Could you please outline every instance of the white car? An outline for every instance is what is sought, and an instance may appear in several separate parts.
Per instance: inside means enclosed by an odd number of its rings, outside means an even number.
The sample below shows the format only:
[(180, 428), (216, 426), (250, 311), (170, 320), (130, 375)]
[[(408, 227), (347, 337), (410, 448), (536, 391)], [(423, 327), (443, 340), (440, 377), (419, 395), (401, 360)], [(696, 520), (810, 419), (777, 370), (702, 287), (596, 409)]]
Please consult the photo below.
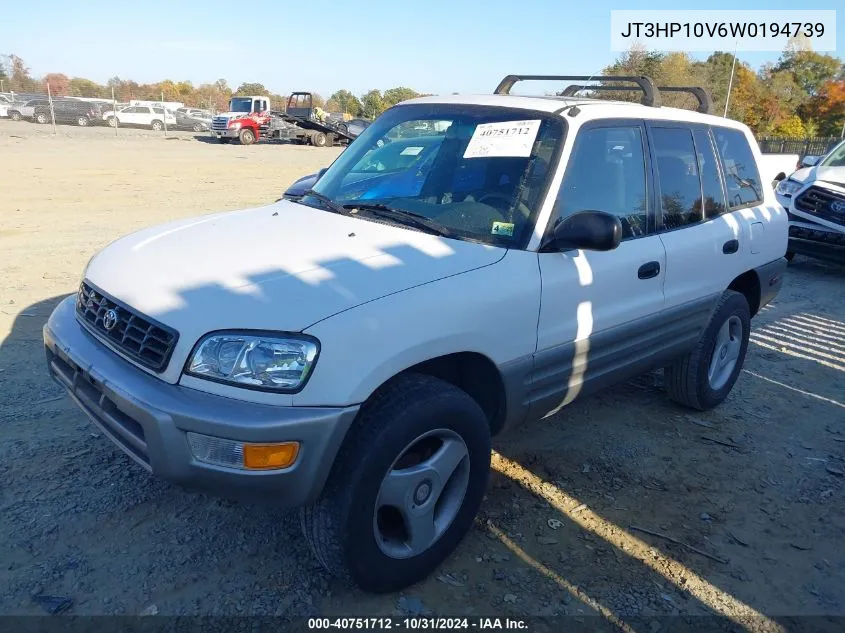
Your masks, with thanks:
[(821, 157), (803, 161), (805, 165), (777, 184), (776, 191), (778, 202), (788, 210), (790, 221), (790, 237), (787, 257), (791, 260), (795, 253), (835, 262), (845, 263), (845, 140)]
[(128, 106), (117, 111), (110, 110), (103, 113), (103, 118), (112, 128), (120, 125), (142, 127), (148, 127), (156, 131), (162, 131), (166, 125), (175, 127), (177, 122), (173, 113), (161, 107), (152, 107), (144, 105)]
[[(664, 368), (668, 395), (683, 406), (706, 411), (725, 401), (739, 375), (748, 346), (751, 318), (779, 292), (786, 264), (787, 216), (759, 171), (760, 150), (746, 125), (717, 116), (658, 106), (655, 83), (639, 78), (647, 105), (574, 98), (510, 96), (511, 76), (492, 95), (423, 97), (387, 109), (297, 200), (175, 221), (127, 235), (98, 252), (86, 266), (78, 294), (59, 303), (43, 330), (49, 370), (104, 433), (144, 469), (171, 482), (302, 506), (302, 526), (316, 558), (333, 573), (348, 574), (366, 591), (396, 591), (426, 577), (451, 553), (474, 522), (489, 478), (492, 436), (513, 425), (549, 417), (582, 396), (654, 368)], [(367, 155), (396, 130), (429, 120), (450, 122), (438, 141), (404, 145), (388, 170), (371, 170)]]

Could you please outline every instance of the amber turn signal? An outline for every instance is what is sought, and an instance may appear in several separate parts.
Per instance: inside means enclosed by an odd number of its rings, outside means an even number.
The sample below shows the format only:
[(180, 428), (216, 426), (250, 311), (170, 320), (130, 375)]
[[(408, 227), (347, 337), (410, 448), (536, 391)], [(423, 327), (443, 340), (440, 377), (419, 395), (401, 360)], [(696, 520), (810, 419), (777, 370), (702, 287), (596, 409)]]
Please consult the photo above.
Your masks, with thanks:
[(287, 442), (275, 444), (243, 444), (243, 464), (246, 469), (279, 469), (288, 467), (294, 463), (299, 451), (299, 442)]

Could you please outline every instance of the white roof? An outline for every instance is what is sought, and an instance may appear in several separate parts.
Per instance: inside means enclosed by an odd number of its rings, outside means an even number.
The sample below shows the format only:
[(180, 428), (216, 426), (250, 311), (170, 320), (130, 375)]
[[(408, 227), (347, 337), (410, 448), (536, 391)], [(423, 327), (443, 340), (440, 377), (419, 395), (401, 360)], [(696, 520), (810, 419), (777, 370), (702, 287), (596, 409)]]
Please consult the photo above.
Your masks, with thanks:
[(580, 110), (576, 118), (581, 121), (604, 118), (635, 118), (685, 121), (743, 129), (747, 127), (738, 121), (713, 115), (703, 114), (693, 110), (668, 107), (652, 107), (633, 102), (592, 99), (581, 97), (537, 96), (478, 94), (479, 95), (451, 95), (422, 97), (406, 101), (401, 104), (459, 104), (517, 108), (551, 113), (571, 105), (578, 105)]

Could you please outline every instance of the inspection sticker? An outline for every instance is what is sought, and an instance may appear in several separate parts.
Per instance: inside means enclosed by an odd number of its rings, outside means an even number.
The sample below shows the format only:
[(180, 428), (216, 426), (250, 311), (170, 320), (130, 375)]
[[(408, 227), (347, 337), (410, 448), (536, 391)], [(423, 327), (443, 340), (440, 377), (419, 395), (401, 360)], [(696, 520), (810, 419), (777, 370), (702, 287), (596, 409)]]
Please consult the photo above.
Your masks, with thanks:
[(492, 226), (491, 234), (496, 235), (507, 236), (512, 237), (514, 230), (514, 224), (495, 221)]
[(524, 120), (479, 124), (476, 128), (464, 153), (464, 158), (489, 157), (529, 157), (542, 120)]
[(400, 153), (400, 155), (408, 155), (415, 156), (419, 154), (424, 148), (420, 146), (410, 146), (403, 149)]

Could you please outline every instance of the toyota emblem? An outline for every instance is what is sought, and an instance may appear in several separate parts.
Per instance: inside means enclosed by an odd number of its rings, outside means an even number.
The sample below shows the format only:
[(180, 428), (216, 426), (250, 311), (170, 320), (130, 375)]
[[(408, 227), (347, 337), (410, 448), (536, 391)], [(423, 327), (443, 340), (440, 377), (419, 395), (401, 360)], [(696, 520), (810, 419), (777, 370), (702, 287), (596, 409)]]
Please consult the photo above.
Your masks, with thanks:
[(109, 309), (104, 313), (103, 318), (103, 326), (106, 331), (109, 331), (113, 329), (117, 323), (118, 317), (117, 311), (114, 309)]
[(832, 212), (838, 214), (845, 214), (845, 201), (835, 201), (830, 204)]

